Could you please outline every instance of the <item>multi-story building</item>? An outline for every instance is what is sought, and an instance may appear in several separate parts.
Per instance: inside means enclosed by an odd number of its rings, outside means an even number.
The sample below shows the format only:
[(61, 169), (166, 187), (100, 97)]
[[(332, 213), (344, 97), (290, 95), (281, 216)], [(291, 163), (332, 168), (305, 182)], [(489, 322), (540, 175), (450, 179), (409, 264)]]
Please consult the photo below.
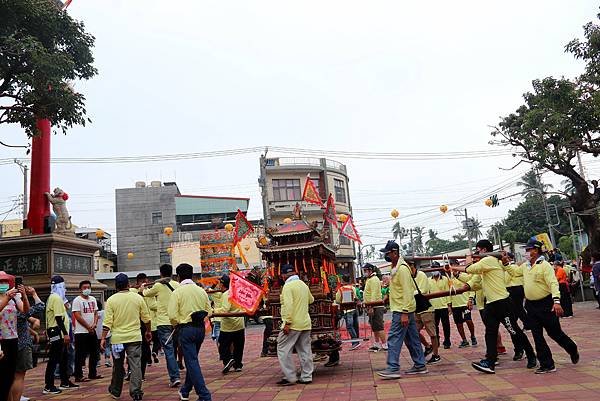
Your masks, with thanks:
[[(112, 251), (112, 238), (111, 234), (101, 229), (84, 227), (77, 227), (75, 230), (75, 235), (80, 238), (91, 240), (97, 242), (101, 247), (94, 255), (94, 271), (105, 273), (117, 271), (117, 257), (116, 253)], [(101, 237), (98, 237), (100, 231), (102, 232)]]
[[(334, 196), (336, 207), (336, 213), (341, 214), (352, 215), (352, 210), (349, 191), (349, 181), (346, 166), (338, 162), (322, 158), (272, 158), (261, 156), (260, 161), (260, 173), (259, 183), (261, 190), (265, 227), (275, 226), (282, 223), (285, 218), (292, 217), (295, 204), (301, 202), (303, 217), (309, 222), (318, 221), (322, 228), (323, 220), (323, 210), (320, 206), (302, 202), (302, 193), (308, 176), (313, 181), (323, 202), (326, 202), (330, 193)], [(339, 235), (339, 230), (334, 227), (330, 227), (333, 245), (337, 247), (336, 256), (336, 265), (339, 272), (345, 272), (353, 276), (355, 253), (353, 242), (345, 237)]]

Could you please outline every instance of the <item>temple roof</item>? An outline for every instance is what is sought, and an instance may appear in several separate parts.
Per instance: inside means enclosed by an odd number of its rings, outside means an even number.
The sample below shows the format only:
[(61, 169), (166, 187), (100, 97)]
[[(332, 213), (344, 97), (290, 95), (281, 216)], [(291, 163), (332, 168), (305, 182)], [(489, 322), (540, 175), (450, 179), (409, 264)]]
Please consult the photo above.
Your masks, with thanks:
[(319, 233), (316, 229), (304, 220), (294, 220), (288, 224), (283, 224), (278, 226), (274, 228), (269, 228), (269, 235), (273, 237), (279, 237), (284, 236), (304, 234), (312, 232)]
[(306, 249), (309, 249), (317, 247), (322, 247), (326, 250), (334, 254), (335, 254), (335, 250), (321, 241), (312, 241), (308, 242), (304, 242), (291, 244), (279, 245), (268, 245), (264, 247), (259, 246), (260, 251), (266, 253), (272, 253), (290, 251)]

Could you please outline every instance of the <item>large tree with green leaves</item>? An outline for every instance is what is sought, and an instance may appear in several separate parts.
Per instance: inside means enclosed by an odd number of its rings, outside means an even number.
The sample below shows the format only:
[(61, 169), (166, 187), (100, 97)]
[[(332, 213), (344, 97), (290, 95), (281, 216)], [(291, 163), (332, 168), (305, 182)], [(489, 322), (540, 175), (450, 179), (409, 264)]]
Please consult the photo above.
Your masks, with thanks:
[(524, 103), (514, 113), (502, 118), (498, 126), (492, 133), (494, 139), (490, 142), (497, 145), (513, 147), (515, 156), (522, 162), (531, 163), (535, 169), (547, 170), (570, 179), (574, 189), (573, 193), (567, 194), (570, 204), (579, 215), (590, 239), (589, 251), (600, 250), (600, 219), (597, 207), (600, 200), (600, 191), (596, 179), (588, 183), (576, 168), (577, 152), (589, 153), (597, 157), (600, 153), (600, 26), (590, 23), (585, 26), (585, 40), (575, 40), (566, 45), (566, 51), (587, 63), (585, 73), (575, 80), (549, 77), (533, 81), (533, 90), (524, 94)]
[(92, 64), (94, 59), (91, 50), (94, 43), (94, 37), (85, 31), (83, 23), (74, 20), (62, 9), (62, 3), (55, 0), (0, 0), (0, 124), (16, 123), (23, 127), (28, 137), (36, 135), (36, 119), (45, 117), (64, 132), (74, 125), (84, 125), (87, 121), (84, 96), (74, 90), (71, 81), (92, 78), (97, 72)]

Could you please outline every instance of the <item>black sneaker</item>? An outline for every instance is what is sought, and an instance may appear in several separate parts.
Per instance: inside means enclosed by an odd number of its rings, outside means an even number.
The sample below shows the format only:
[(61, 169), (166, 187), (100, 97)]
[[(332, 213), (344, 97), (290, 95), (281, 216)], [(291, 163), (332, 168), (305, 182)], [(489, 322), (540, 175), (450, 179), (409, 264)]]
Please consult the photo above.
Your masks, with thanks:
[(462, 340), (458, 347), (459, 348), (463, 348), (470, 347), (470, 345), (468, 341), (466, 340)]
[(444, 344), (443, 347), (445, 349), (450, 349), (451, 347), (451, 345), (449, 344)]
[(577, 351), (573, 354), (571, 354), (571, 360), (573, 364), (577, 364), (579, 362), (580, 356), (578, 352)]
[(432, 355), (432, 356), (426, 363), (429, 365), (436, 364), (440, 362), (441, 362), (441, 357), (438, 355)]
[(157, 363), (158, 365), (159, 361), (157, 353), (153, 352), (152, 355), (153, 360), (156, 365)]
[(556, 372), (556, 370), (555, 366), (554, 366), (547, 368), (541, 367), (535, 370), (535, 374), (544, 374), (549, 373)]
[(430, 345), (429, 347), (425, 347), (424, 354), (424, 356), (427, 356), (433, 352), (433, 349)]
[(70, 381), (69, 382), (60, 384), (59, 389), (63, 390), (67, 390), (79, 388), (80, 386)]
[(185, 366), (184, 366), (183, 362), (178, 361), (178, 366), (179, 370), (185, 370)]
[(471, 343), (473, 347), (477, 346), (478, 344), (476, 337), (472, 337), (471, 339)]
[(535, 357), (528, 357), (527, 360), (527, 369), (534, 369), (537, 365), (537, 361)]
[(58, 394), (62, 393), (62, 390), (54, 386), (53, 387), (47, 388), (46, 387), (43, 389), (43, 393), (44, 395), (51, 394)]
[(235, 362), (233, 359), (230, 359), (224, 366), (222, 370), (223, 375), (224, 374), (227, 374), (233, 366)]
[(525, 356), (523, 351), (519, 351), (521, 352), (515, 352), (515, 355), (513, 357), (513, 361), (518, 361), (523, 360)]
[(479, 362), (472, 362), (472, 366), (474, 369), (484, 373), (491, 374), (495, 374), (495, 368), (494, 363), (484, 359)]

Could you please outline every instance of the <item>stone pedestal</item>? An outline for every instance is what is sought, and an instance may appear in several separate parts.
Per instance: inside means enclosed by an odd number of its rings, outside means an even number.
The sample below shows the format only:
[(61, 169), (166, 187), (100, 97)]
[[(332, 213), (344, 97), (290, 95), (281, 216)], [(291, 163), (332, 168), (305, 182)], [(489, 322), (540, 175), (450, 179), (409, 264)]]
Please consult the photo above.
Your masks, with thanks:
[(33, 286), (44, 301), (50, 292), (50, 280), (52, 276), (58, 274), (64, 278), (67, 289), (67, 295), (70, 300), (79, 294), (78, 283), (86, 279), (92, 282), (93, 295), (100, 301), (104, 301), (103, 296), (104, 290), (108, 287), (94, 279), (94, 263), (93, 254), (101, 248), (96, 242), (88, 240), (55, 234), (45, 234), (16, 237), (0, 238), (0, 269), (16, 276), (23, 276), (24, 285)]

